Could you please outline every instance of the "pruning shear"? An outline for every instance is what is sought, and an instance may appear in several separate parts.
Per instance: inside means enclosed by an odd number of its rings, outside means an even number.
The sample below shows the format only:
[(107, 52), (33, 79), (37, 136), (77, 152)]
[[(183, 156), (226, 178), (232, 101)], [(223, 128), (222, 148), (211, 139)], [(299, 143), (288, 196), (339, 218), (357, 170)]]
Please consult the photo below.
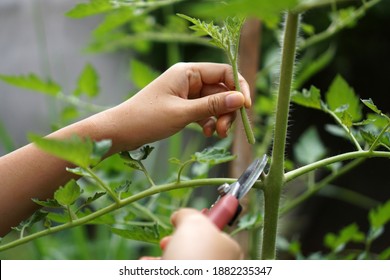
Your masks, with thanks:
[(267, 163), (268, 155), (264, 155), (262, 159), (258, 158), (254, 160), (238, 179), (238, 180), (231, 184), (225, 183), (218, 187), (219, 196), (214, 204), (208, 209), (204, 209), (202, 212), (211, 219), (211, 220), (221, 231), (227, 224), (232, 225), (240, 213), (242, 209), (241, 205), (239, 204), (239, 200), (243, 198), (249, 191), (262, 173)]

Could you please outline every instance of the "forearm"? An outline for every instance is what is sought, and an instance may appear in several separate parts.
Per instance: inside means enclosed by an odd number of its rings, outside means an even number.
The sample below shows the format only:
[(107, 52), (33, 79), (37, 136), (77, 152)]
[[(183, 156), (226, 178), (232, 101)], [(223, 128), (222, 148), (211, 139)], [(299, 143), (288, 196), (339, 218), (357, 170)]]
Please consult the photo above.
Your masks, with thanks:
[[(0, 189), (0, 215), (1, 219), (0, 230), (0, 236), (6, 235), (12, 226), (17, 226), (20, 221), (29, 217), (38, 207), (31, 199), (36, 198), (43, 200), (51, 198), (57, 188), (76, 176), (66, 171), (66, 167), (71, 167), (71, 164), (44, 152), (39, 149), (33, 144), (29, 144), (11, 153), (0, 158), (0, 178), (2, 178)], [(109, 138), (110, 130), (115, 128), (108, 129), (110, 126), (107, 112), (103, 112), (59, 130), (47, 136), (60, 139), (65, 139), (75, 135), (82, 137), (89, 137), (95, 140), (100, 140), (104, 138)], [(114, 144), (110, 153), (116, 152), (118, 148)], [(114, 138), (113, 143), (117, 143)]]

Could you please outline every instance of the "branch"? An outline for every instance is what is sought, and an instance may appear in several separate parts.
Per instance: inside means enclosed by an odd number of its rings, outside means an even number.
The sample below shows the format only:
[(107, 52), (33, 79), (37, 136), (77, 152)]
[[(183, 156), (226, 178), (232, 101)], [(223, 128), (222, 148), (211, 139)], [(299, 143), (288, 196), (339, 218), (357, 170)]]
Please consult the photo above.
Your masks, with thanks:
[(355, 167), (361, 163), (366, 159), (364, 158), (358, 158), (344, 166), (335, 172), (331, 174), (319, 182), (313, 185), (306, 191), (305, 192), (282, 207), (280, 211), (280, 215), (282, 215), (294, 208), (306, 200), (311, 197), (332, 181), (344, 174), (348, 172)]
[(209, 178), (207, 179), (199, 179), (187, 181), (182, 181), (179, 185), (175, 182), (152, 187), (149, 188), (141, 192), (121, 200), (117, 203), (113, 203), (84, 217), (75, 219), (70, 222), (46, 229), (29, 235), (0, 246), (0, 252), (26, 243), (44, 236), (89, 223), (95, 219), (146, 197), (148, 197), (158, 193), (184, 188), (196, 188), (202, 186), (220, 185), (226, 182), (230, 184), (238, 180), (234, 178)]
[[(299, 50), (302, 50), (327, 39), (339, 32), (348, 26), (353, 22), (363, 17), (368, 9), (372, 8), (372, 7), (377, 4), (382, 0), (371, 0), (373, 1), (366, 2), (360, 7), (356, 10), (354, 14), (348, 18), (342, 21), (333, 23), (324, 31), (315, 35), (314, 35), (307, 39), (299, 46)], [(297, 7), (297, 11), (305, 10), (313, 8), (308, 5), (305, 9), (302, 4), (302, 8)], [(323, 0), (319, 2), (323, 2), (326, 4), (334, 3), (334, 0)], [(348, 0), (344, 0), (343, 2), (350, 1)]]
[(390, 158), (390, 152), (380, 151), (353, 151), (355, 152), (350, 152), (338, 155), (321, 160), (314, 163), (309, 164), (289, 172), (285, 173), (285, 181), (288, 182), (302, 175), (314, 170), (337, 162), (349, 160), (359, 158), (368, 158), (379, 157)]

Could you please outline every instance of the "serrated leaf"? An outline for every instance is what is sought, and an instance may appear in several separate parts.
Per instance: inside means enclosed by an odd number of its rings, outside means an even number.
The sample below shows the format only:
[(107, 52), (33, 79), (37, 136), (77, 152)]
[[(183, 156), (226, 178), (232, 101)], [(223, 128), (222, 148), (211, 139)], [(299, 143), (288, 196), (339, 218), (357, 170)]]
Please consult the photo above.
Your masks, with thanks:
[(134, 59), (132, 59), (130, 63), (130, 77), (136, 86), (137, 87), (141, 89), (145, 87), (146, 86), (160, 75), (160, 73), (154, 70), (146, 64), (138, 60)]
[(223, 163), (228, 162), (233, 160), (237, 157), (236, 156), (231, 154), (230, 152), (225, 150), (224, 148), (213, 147), (211, 148), (207, 148), (205, 149), (201, 152), (196, 152), (192, 157), (192, 159), (196, 161), (201, 163), (205, 163), (210, 165), (214, 165)]
[(96, 192), (92, 197), (88, 197), (84, 203), (84, 205), (85, 205), (89, 204), (98, 199), (106, 194), (106, 192)]
[(66, 13), (67, 16), (73, 18), (82, 18), (106, 12), (116, 8), (116, 7), (111, 0), (90, 0), (89, 3), (81, 3), (76, 5), (76, 6)]
[(66, 120), (74, 119), (78, 117), (79, 117), (79, 112), (76, 107), (72, 106), (67, 106), (62, 110), (61, 115), (61, 119)]
[[(371, 145), (372, 144), (374, 143), (379, 136), (379, 132), (375, 129), (369, 129), (368, 125), (367, 127), (363, 128), (359, 130), (360, 134), (367, 143)], [(390, 146), (390, 132), (385, 132), (377, 142), (377, 144), (381, 144), (385, 147), (389, 148)]]
[(353, 122), (351, 114), (346, 110), (343, 112), (342, 113), (340, 118), (343, 124), (349, 128), (353, 125)]
[(36, 146), (44, 151), (74, 164), (81, 167), (86, 168), (94, 162), (91, 158), (93, 151), (93, 142), (89, 139), (82, 139), (75, 135), (68, 139), (63, 140), (48, 138), (43, 138), (37, 135), (31, 134), (29, 136), (29, 140), (35, 144)]
[(0, 80), (14, 86), (29, 90), (35, 91), (53, 96), (55, 96), (61, 91), (61, 87), (58, 84), (51, 80), (45, 80), (39, 77), (34, 74), (28, 74), (30, 75), (22, 76), (24, 75), (18, 76), (0, 75)]
[(348, 84), (339, 74), (333, 81), (325, 96), (327, 104), (331, 111), (335, 111), (343, 106), (349, 105), (347, 111), (351, 116), (353, 121), (359, 121), (362, 117), (362, 113), (359, 99), (352, 88)]
[(94, 97), (98, 95), (99, 91), (99, 77), (97, 72), (93, 66), (89, 63), (87, 63), (84, 67), (80, 75), (79, 76), (77, 83), (77, 87), (74, 93), (77, 96), (84, 94), (89, 97)]
[(142, 241), (150, 243), (158, 244), (162, 238), (168, 235), (172, 232), (171, 230), (167, 230), (162, 227), (155, 224), (156, 225), (150, 226), (127, 226), (126, 229), (112, 228), (111, 229), (112, 232), (118, 235), (127, 239)]
[(338, 252), (342, 251), (349, 242), (358, 242), (360, 243), (364, 241), (365, 237), (364, 233), (360, 232), (357, 225), (356, 224), (352, 224), (348, 226), (347, 226), (340, 231), (337, 235), (333, 233), (329, 233), (325, 236), (324, 241), (325, 245), (333, 251)]
[(223, 26), (216, 25), (212, 22), (208, 23), (182, 14), (176, 14), (180, 17), (189, 21), (195, 25), (190, 27), (190, 29), (194, 30), (196, 35), (201, 36), (206, 34), (211, 37), (210, 43), (221, 49), (225, 51), (230, 58), (236, 59), (237, 54), (236, 52), (240, 37), (240, 33), (242, 26), (244, 22), (244, 18), (235, 16), (236, 17), (227, 17), (223, 23)]
[(66, 168), (67, 171), (74, 174), (81, 176), (87, 177), (91, 177), (91, 174), (88, 172), (83, 168), (79, 167), (74, 167), (76, 168)]
[(150, 154), (154, 149), (154, 147), (147, 145), (144, 146), (137, 150), (131, 151), (126, 151), (121, 153), (121, 157), (126, 160), (131, 160), (138, 161), (145, 160)]
[(280, 21), (280, 18), (283, 11), (293, 8), (298, 2), (298, 0), (276, 0), (278, 1), (260, 0), (255, 1), (251, 0), (229, 0), (222, 3), (219, 1), (210, 1), (196, 5), (190, 10), (197, 16), (205, 16), (214, 18), (218, 16), (224, 18), (231, 16), (250, 17), (255, 17), (259, 18), (270, 27), (275, 28)]
[(32, 201), (37, 204), (43, 207), (54, 208), (61, 208), (62, 206), (54, 199), (48, 199), (44, 201), (34, 198), (33, 197)]
[(104, 139), (100, 141), (94, 141), (93, 144), (92, 154), (91, 158), (95, 161), (92, 162), (95, 164), (99, 162), (108, 152), (110, 149), (112, 145), (112, 140), (110, 139)]
[(363, 99), (361, 100), (365, 106), (366, 105), (369, 108), (376, 113), (380, 115), (382, 112), (382, 111), (378, 109), (378, 108), (374, 103), (371, 98), (367, 99)]
[(79, 186), (75, 180), (71, 180), (64, 186), (59, 188), (54, 194), (54, 198), (60, 205), (65, 206), (69, 206), (73, 204), (80, 196), (82, 192), (82, 191)]
[(319, 160), (323, 158), (326, 153), (326, 149), (322, 142), (317, 130), (315, 127), (309, 127), (300, 137), (297, 142), (297, 143), (294, 147), (294, 155), (298, 162), (302, 164), (309, 164)]
[(132, 182), (128, 180), (127, 179), (124, 183), (119, 186), (120, 187), (115, 188), (115, 192), (120, 193), (118, 194), (122, 193), (125, 193), (129, 191), (130, 187)]
[(382, 227), (390, 221), (390, 200), (384, 204), (377, 207), (373, 209), (369, 212), (369, 219), (371, 227), (375, 229)]
[(125, 24), (134, 18), (135, 16), (133, 8), (129, 7), (123, 7), (114, 11), (106, 16), (103, 21), (92, 33), (96, 36), (101, 36)]
[(17, 231), (21, 231), (27, 228), (40, 221), (45, 219), (48, 214), (48, 212), (40, 209), (32, 214), (32, 216), (26, 220), (22, 221), (17, 227), (13, 227), (11, 228)]
[(308, 107), (316, 109), (321, 109), (321, 98), (320, 91), (317, 87), (311, 86), (310, 90), (304, 89), (300, 92), (295, 92), (292, 96), (292, 100), (293, 102), (302, 106)]

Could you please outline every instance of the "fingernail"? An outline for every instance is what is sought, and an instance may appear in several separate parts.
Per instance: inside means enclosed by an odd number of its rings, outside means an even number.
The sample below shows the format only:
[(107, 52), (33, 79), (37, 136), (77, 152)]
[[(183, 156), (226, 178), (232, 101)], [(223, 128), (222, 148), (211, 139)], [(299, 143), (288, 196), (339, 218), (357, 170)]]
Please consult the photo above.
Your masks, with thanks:
[(232, 93), (226, 96), (225, 103), (228, 109), (234, 109), (242, 107), (244, 102), (243, 94), (235, 92), (237, 93)]

